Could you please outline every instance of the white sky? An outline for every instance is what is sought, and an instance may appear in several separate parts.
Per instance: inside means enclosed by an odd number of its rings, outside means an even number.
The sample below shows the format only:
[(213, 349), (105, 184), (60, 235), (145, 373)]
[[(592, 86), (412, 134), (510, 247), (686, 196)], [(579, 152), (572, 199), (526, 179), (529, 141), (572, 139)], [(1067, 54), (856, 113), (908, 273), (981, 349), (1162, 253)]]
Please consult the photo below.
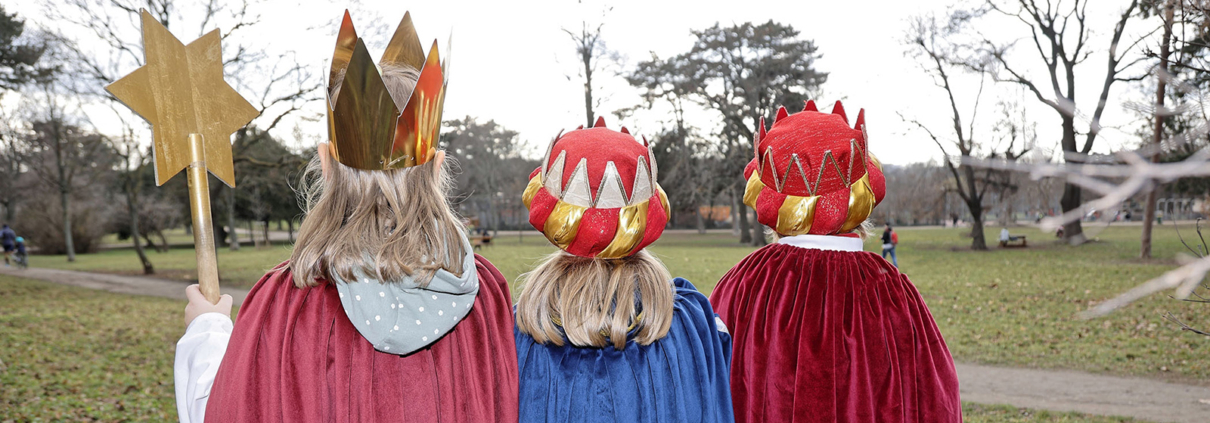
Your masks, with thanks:
[[(714, 25), (774, 20), (800, 30), (800, 37), (814, 40), (823, 56), (816, 64), (818, 69), (831, 73), (818, 102), (826, 111), (836, 99), (843, 99), (852, 119), (859, 108), (866, 108), (871, 150), (885, 163), (904, 164), (941, 157), (937, 147), (925, 135), (902, 121), (898, 114), (924, 121), (938, 133), (949, 134), (949, 107), (942, 90), (934, 86), (912, 58), (904, 56), (903, 40), (908, 17), (926, 12), (943, 14), (952, 1), (935, 0), (846, 2), (840, 1), (676, 1), (628, 0), (578, 3), (571, 1), (368, 1), (352, 5), (292, 0), (272, 0), (258, 11), (264, 19), (253, 31), (241, 35), (263, 40), (269, 52), (292, 51), (313, 69), (315, 77), (326, 77), (335, 33), (344, 9), (349, 6), (360, 35), (365, 36), (375, 58), (406, 9), (411, 11), (422, 40), (439, 39), (442, 50), (453, 31), (452, 75), (443, 116), (448, 119), (471, 115), (483, 120), (491, 119), (520, 133), (534, 154), (561, 129), (570, 129), (584, 122), (582, 82), (577, 78), (573, 45), (561, 28), (579, 29), (581, 20), (604, 23), (603, 37), (609, 48), (625, 56), (627, 70), (654, 53), (666, 58), (689, 50), (693, 40), (690, 30)], [(1029, 108), (1030, 117), (1038, 122), (1039, 148), (1054, 149), (1059, 135), (1055, 114), (1031, 97), (1005, 87), (984, 93), (980, 128), (994, 124), (996, 96), (1017, 99)], [(1140, 90), (1119, 83), (1111, 96), (1105, 125), (1127, 127), (1104, 131), (1095, 152), (1105, 152), (1132, 144), (1135, 116), (1120, 106), (1127, 101), (1147, 98)], [(638, 93), (619, 76), (601, 73), (599, 91), (607, 100), (598, 110), (615, 129), (619, 124), (610, 112), (639, 103)], [(1088, 115), (1104, 71), (1103, 41), (1099, 38), (1091, 46), (1098, 50), (1083, 71), (1077, 102)], [(294, 119), (277, 130), (277, 135), (306, 148), (326, 136), (323, 120)], [(1112, 29), (1112, 19), (1125, 6), (1116, 0), (1096, 0), (1089, 13), (1100, 38)], [(665, 112), (642, 112), (623, 124), (640, 134), (655, 134), (669, 117)], [(35, 25), (45, 25), (43, 2), (1, 0), (8, 11), (15, 11)], [(1024, 34), (1012, 21), (986, 21), (980, 29), (995, 34)], [(978, 83), (968, 79), (958, 81), (962, 102), (968, 104)], [(713, 130), (714, 114), (701, 112), (691, 115), (693, 125)], [(1033, 54), (1023, 54), (1032, 72), (1041, 78), (1042, 67)], [(322, 116), (324, 105), (315, 101), (302, 116)], [(174, 28), (186, 44), (198, 35)], [(132, 27), (130, 43), (141, 43), (137, 27)], [(375, 26), (387, 32), (380, 37), (368, 36)], [(104, 118), (92, 117), (95, 125), (105, 130)], [(1152, 23), (1133, 21), (1136, 30)], [(603, 8), (613, 8), (602, 17)]]

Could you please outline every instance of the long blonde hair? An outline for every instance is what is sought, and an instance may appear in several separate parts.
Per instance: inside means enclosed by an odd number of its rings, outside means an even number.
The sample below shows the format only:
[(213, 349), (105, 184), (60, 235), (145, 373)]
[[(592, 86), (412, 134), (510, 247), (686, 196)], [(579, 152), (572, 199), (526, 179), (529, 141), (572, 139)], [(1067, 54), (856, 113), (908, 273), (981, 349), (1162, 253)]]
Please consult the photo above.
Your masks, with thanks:
[(610, 343), (619, 350), (624, 349), (630, 331), (635, 332), (631, 339), (642, 345), (648, 345), (665, 336), (672, 323), (674, 294), (670, 275), (664, 264), (644, 249), (635, 254), (621, 259), (599, 259), (579, 257), (560, 251), (549, 256), (536, 269), (522, 276), (524, 283), (516, 305), (516, 323), (519, 330), (531, 336), (537, 342), (564, 346), (564, 336), (573, 345), (579, 347), (603, 347)]
[[(444, 161), (441, 169), (435, 169), (435, 160), (409, 168), (371, 171), (352, 168), (330, 159), (326, 171), (318, 154), (308, 165), (301, 179), (298, 193), (306, 211), (289, 264), (296, 287), (316, 286), (319, 279), (333, 280), (335, 275), (346, 281), (357, 279), (353, 271), (360, 269), (365, 275), (372, 275), (383, 281), (398, 280), (407, 274), (425, 287), (439, 268), (460, 276), (466, 252), (460, 221), (445, 197), (453, 185)], [(394, 96), (406, 99), (415, 85), (406, 69), (383, 69), (384, 80)], [(332, 91), (339, 91), (339, 81)]]

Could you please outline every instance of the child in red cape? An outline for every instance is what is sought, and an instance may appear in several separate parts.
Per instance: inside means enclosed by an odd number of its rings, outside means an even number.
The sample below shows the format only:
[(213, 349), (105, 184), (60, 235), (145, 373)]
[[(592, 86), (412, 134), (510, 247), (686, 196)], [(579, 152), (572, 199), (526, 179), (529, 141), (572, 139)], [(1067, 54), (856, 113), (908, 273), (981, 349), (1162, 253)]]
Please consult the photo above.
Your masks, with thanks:
[[(186, 333), (178, 343), (175, 371), (178, 411), (182, 422), (517, 422), (518, 392), (511, 298), (506, 280), (488, 261), (474, 254), (462, 227), (446, 199), (450, 184), (443, 153), (431, 149), (439, 123), (415, 121), (414, 116), (440, 116), (440, 101), (416, 105), (418, 99), (442, 99), (443, 79), (434, 48), (426, 61), (407, 14), (381, 60), (381, 77), (346, 14), (333, 64), (329, 106), (331, 144), (321, 144), (303, 182), (307, 209), (291, 259), (267, 273), (247, 295), (233, 328), (230, 318), (230, 296), (212, 306), (191, 286)], [(433, 128), (431, 135), (407, 128)]]
[(886, 192), (880, 164), (868, 153), (863, 110), (857, 117), (855, 128), (850, 128), (839, 101), (830, 115), (818, 112), (813, 102), (808, 102), (804, 111), (789, 116), (783, 107), (767, 133), (762, 121), (755, 147), (756, 157), (747, 167), (744, 203), (756, 210), (758, 220), (778, 233), (779, 241), (752, 253), (723, 276), (710, 300), (733, 335), (731, 386), (737, 422), (809, 422), (936, 423), (962, 421), (957, 379), (951, 356), (924, 301), (907, 277), (876, 254), (863, 251), (862, 225)]

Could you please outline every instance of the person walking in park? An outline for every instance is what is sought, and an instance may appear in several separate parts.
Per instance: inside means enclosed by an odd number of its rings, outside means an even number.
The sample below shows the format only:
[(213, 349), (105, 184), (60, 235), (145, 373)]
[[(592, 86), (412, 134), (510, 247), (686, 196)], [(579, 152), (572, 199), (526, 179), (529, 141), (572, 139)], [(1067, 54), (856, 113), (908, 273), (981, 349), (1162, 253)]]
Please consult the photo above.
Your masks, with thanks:
[(528, 422), (733, 422), (728, 383), (731, 341), (706, 298), (687, 280), (671, 277), (665, 265), (644, 248), (661, 236), (669, 215), (667, 197), (657, 182), (657, 167), (652, 152), (622, 128), (620, 132), (607, 129), (600, 118), (593, 128), (574, 130), (553, 140), (541, 164), (531, 175), (522, 200), (530, 212), (530, 223), (560, 249), (524, 276), (516, 308), (516, 344), (520, 378), (520, 421)]
[(879, 162), (868, 152), (863, 111), (858, 114), (855, 127), (850, 128), (842, 106), (838, 101), (830, 114), (818, 112), (813, 102), (808, 102), (804, 111), (790, 116), (783, 107), (769, 130), (761, 122), (755, 147), (756, 156), (744, 170), (748, 180), (743, 202), (756, 210), (758, 221), (774, 229), (779, 239), (749, 255), (722, 277), (710, 299), (735, 340), (730, 382), (738, 422), (959, 423), (962, 419), (957, 377), (950, 353), (924, 301), (909, 279), (877, 254), (862, 251), (867, 218), (885, 195), (885, 181)]
[(889, 253), (893, 265), (897, 268), (896, 248), (898, 241), (898, 237), (896, 233), (889, 222), (887, 222), (881, 237), (882, 245), (882, 256), (885, 260)]
[(0, 229), (0, 245), (2, 245), (4, 252), (4, 257), (6, 266), (11, 266), (11, 258), (15, 250), (17, 235), (13, 229), (8, 224), (4, 224)]
[[(425, 60), (408, 14), (400, 24), (381, 62), (382, 76), (353, 30), (347, 11), (338, 39), (329, 93), (330, 143), (322, 143), (306, 170), (301, 190), (307, 209), (290, 259), (270, 271), (248, 292), (234, 326), (229, 318), (231, 299), (227, 295), (215, 306), (204, 299), (195, 285), (187, 289), (186, 332), (178, 343), (175, 370), (178, 410), (182, 422), (516, 422), (518, 402), (512, 304), (507, 281), (489, 261), (474, 254), (462, 225), (447, 200), (452, 183), (443, 152), (434, 151), (442, 102), (421, 102), (417, 98), (442, 99), (444, 84), (436, 50)], [(378, 126), (390, 129), (379, 132), (357, 132)], [(422, 126), (433, 132), (411, 131)], [(410, 63), (425, 63), (419, 70)]]

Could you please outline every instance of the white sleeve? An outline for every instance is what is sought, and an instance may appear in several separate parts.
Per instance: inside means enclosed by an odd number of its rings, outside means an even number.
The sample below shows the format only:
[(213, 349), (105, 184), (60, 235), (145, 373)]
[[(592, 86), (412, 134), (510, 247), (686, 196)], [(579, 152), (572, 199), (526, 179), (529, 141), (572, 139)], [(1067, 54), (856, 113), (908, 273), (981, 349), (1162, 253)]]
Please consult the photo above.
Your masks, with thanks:
[(181, 423), (202, 423), (209, 394), (227, 346), (234, 325), (229, 317), (220, 313), (205, 313), (195, 318), (177, 344), (174, 365), (174, 381), (178, 416)]

